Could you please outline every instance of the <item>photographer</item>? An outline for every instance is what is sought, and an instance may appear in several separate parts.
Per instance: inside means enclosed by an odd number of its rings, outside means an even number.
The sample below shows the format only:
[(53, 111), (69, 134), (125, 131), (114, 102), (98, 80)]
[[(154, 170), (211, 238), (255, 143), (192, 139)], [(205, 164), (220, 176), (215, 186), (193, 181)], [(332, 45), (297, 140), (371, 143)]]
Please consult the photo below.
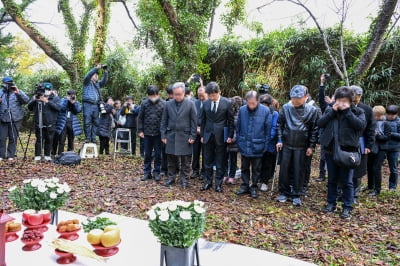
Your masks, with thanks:
[[(87, 143), (91, 142), (96, 144), (96, 133), (97, 131), (99, 112), (102, 105), (104, 110), (104, 104), (102, 104), (101, 95), (100, 89), (105, 86), (108, 80), (108, 75), (107, 66), (99, 64), (88, 72), (83, 81), (83, 97), (82, 95), (83, 109), (84, 124), (85, 142)], [(99, 82), (99, 75), (98, 73), (101, 68), (103, 69), (103, 77)]]
[[(121, 107), (120, 115), (122, 116), (126, 116), (126, 122), (124, 126), (122, 127), (127, 128), (129, 128), (131, 133), (131, 142), (132, 154), (135, 155), (136, 153), (136, 138), (137, 128), (138, 122), (137, 124), (137, 119), (139, 112), (140, 109), (134, 104), (133, 97), (131, 96), (127, 96), (124, 104), (122, 108)], [(127, 144), (125, 143), (121, 145), (123, 148), (127, 148)], [(126, 139), (129, 137), (125, 134), (124, 139)]]
[(56, 95), (52, 84), (48, 82), (46, 82), (36, 86), (35, 94), (28, 104), (28, 108), (30, 111), (34, 111), (35, 129), (36, 140), (35, 147), (35, 161), (41, 161), (42, 148), (44, 145), (44, 159), (47, 161), (51, 161), (51, 153), (53, 146), (53, 142), (54, 134), (56, 129), (56, 125), (58, 114), (62, 107), (61, 104), (60, 98)]
[(54, 154), (61, 154), (64, 150), (65, 142), (68, 137), (68, 142), (67, 151), (74, 151), (74, 137), (78, 135), (82, 134), (82, 129), (79, 121), (76, 115), (82, 111), (80, 103), (76, 99), (76, 90), (68, 90), (65, 98), (61, 99), (61, 110), (58, 115), (56, 126), (56, 134), (57, 138), (55, 138), (54, 143)]
[[(0, 161), (7, 157), (10, 161), (13, 160), (16, 154), (16, 145), (19, 132), (21, 126), (22, 120), (25, 114), (25, 111), (22, 105), (27, 104), (29, 100), (29, 97), (15, 85), (13, 79), (10, 77), (4, 77), (2, 81), (2, 90), (0, 96)], [(8, 137), (8, 147), (5, 145)], [(6, 152), (6, 146), (7, 148), (7, 155)]]

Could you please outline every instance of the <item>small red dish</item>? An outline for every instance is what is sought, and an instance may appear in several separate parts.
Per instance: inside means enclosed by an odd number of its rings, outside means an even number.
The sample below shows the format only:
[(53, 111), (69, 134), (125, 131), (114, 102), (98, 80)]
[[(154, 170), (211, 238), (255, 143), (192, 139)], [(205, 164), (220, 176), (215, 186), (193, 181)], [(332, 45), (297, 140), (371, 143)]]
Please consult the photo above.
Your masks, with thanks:
[(56, 260), (58, 264), (68, 264), (72, 263), (76, 261), (76, 256), (74, 254), (62, 251), (58, 249), (55, 249), (55, 252), (57, 256), (59, 256), (60, 257)]
[(42, 245), (39, 242), (43, 239), (43, 235), (42, 237), (32, 241), (20, 240), (25, 244), (22, 248), (22, 250), (27, 251), (34, 251), (40, 249)]
[(46, 221), (39, 225), (31, 225), (25, 221), (24, 220), (22, 224), (26, 227), (30, 229), (38, 229), (43, 233), (48, 231), (48, 227), (46, 225), (50, 223), (50, 221)]
[(9, 232), (5, 233), (5, 236), (6, 242), (11, 242), (16, 240), (20, 237), (17, 234), (17, 232), (21, 231), (19, 230), (15, 232)]
[(92, 245), (94, 248), (94, 252), (98, 255), (104, 257), (109, 257), (114, 255), (118, 253), (119, 252), (119, 248), (117, 246), (122, 242), (120, 241), (117, 245), (110, 247), (105, 247), (101, 245)]
[(80, 229), (77, 230), (69, 232), (59, 232), (57, 229), (57, 233), (61, 234), (60, 235), (59, 238), (67, 239), (68, 240), (73, 241), (79, 238), (79, 235), (77, 233)]

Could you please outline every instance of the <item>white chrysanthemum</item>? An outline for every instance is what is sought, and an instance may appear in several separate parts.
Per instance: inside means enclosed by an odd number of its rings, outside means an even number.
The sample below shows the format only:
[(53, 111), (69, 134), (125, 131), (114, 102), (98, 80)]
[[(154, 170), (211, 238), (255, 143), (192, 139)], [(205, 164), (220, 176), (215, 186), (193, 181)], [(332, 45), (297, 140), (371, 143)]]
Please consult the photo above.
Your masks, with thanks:
[(32, 187), (37, 187), (39, 185), (40, 181), (39, 179), (32, 179), (31, 182), (30, 181)]
[(194, 204), (199, 206), (202, 207), (204, 206), (204, 202), (203, 201), (195, 200), (194, 199)]
[(154, 210), (150, 210), (147, 212), (147, 216), (148, 215), (150, 220), (155, 220), (157, 217), (156, 212), (155, 214)]
[(166, 211), (164, 211), (159, 217), (160, 220), (164, 222), (168, 221), (169, 219), (169, 213)]
[(177, 209), (177, 205), (173, 203), (170, 203), (168, 207), (169, 210), (171, 211), (175, 211)]
[(57, 198), (57, 194), (55, 192), (51, 192), (50, 195), (51, 200), (52, 199), (56, 199)]
[(51, 180), (53, 179), (44, 179), (44, 182), (48, 183), (53, 181)]
[(63, 186), (63, 190), (67, 193), (69, 193), (71, 190), (70, 186), (66, 183), (64, 183)]
[(53, 183), (51, 182), (49, 182), (45, 184), (47, 185), (46, 186), (50, 188), (53, 188), (57, 186)]
[(179, 205), (185, 208), (188, 208), (191, 204), (191, 202), (189, 202), (181, 201)]
[(58, 183), (59, 182), (59, 178), (55, 177), (53, 177), (52, 180), (53, 183)]
[(191, 217), (191, 213), (188, 211), (181, 211), (180, 214), (180, 218), (182, 218), (184, 220), (189, 220), (193, 217)]
[(200, 214), (201, 214), (205, 212), (205, 209), (197, 205), (195, 205), (194, 208), (195, 212), (196, 212)]
[(169, 203), (167, 202), (162, 202), (164, 203), (160, 203), (158, 207), (162, 210), (166, 210), (168, 207)]
[(39, 192), (43, 193), (47, 191), (47, 189), (45, 185), (40, 184), (37, 188)]
[(64, 193), (64, 189), (62, 187), (58, 187), (60, 188), (57, 188), (57, 193), (59, 194), (63, 194)]
[(22, 183), (27, 184), (29, 183), (33, 180), (29, 179), (26, 179), (22, 181), (24, 182)]
[(8, 191), (11, 192), (17, 189), (17, 187), (15, 186), (13, 186), (9, 188)]

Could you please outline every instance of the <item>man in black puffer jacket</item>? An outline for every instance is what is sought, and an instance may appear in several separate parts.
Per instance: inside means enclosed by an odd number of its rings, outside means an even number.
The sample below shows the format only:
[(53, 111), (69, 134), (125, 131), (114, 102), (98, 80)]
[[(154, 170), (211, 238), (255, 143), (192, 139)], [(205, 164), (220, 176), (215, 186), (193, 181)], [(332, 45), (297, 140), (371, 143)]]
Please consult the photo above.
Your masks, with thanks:
[[(45, 82), (40, 85), (44, 87), (45, 91), (44, 95), (36, 95), (32, 98), (28, 104), (28, 109), (33, 112), (34, 110), (36, 143), (35, 144), (35, 161), (41, 161), (41, 156), (42, 146), (44, 146), (44, 159), (47, 161), (51, 161), (51, 153), (53, 145), (53, 140), (56, 128), (56, 124), (58, 116), (58, 114), (62, 107), (60, 98), (56, 94), (51, 83)], [(42, 110), (42, 116), (40, 116), (40, 110)], [(39, 121), (42, 120), (42, 123)]]
[(141, 180), (144, 181), (152, 178), (151, 170), (152, 155), (154, 150), (154, 168), (153, 173), (155, 182), (160, 180), (161, 160), (161, 144), (162, 146), (160, 128), (162, 116), (163, 111), (165, 106), (165, 102), (159, 96), (159, 89), (155, 86), (149, 86), (147, 92), (148, 98), (142, 103), (141, 108), (139, 114), (138, 123), (138, 127), (139, 137), (144, 139), (144, 148), (145, 152), (144, 165), (144, 175)]

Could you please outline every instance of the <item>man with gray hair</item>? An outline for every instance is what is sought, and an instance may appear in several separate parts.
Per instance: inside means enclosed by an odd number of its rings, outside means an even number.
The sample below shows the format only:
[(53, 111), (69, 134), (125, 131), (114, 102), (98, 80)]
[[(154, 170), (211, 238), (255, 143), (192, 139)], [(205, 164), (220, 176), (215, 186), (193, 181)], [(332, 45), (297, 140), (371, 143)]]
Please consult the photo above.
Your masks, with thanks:
[(197, 114), (194, 102), (189, 99), (185, 98), (185, 84), (182, 82), (178, 82), (173, 85), (173, 99), (167, 102), (164, 109), (161, 124), (161, 136), (162, 142), (166, 145), (166, 149), (168, 169), (168, 179), (164, 184), (164, 186), (169, 186), (175, 183), (177, 169), (180, 169), (180, 175), (182, 188), (186, 189), (188, 185), (187, 180), (190, 174), (191, 159), (192, 151), (192, 146), (196, 139), (197, 123)]
[[(245, 97), (247, 105), (241, 107), (239, 111), (236, 130), (237, 142), (238, 147), (241, 154), (241, 173), (242, 183), (240, 189), (236, 194), (241, 195), (250, 193), (252, 198), (258, 198), (258, 189), (257, 185), (261, 174), (262, 160), (263, 154), (267, 151), (270, 139), (271, 123), (271, 118), (269, 108), (259, 104), (259, 97), (256, 91), (249, 91)], [(251, 176), (252, 181), (250, 186), (250, 167), (252, 170)]]

